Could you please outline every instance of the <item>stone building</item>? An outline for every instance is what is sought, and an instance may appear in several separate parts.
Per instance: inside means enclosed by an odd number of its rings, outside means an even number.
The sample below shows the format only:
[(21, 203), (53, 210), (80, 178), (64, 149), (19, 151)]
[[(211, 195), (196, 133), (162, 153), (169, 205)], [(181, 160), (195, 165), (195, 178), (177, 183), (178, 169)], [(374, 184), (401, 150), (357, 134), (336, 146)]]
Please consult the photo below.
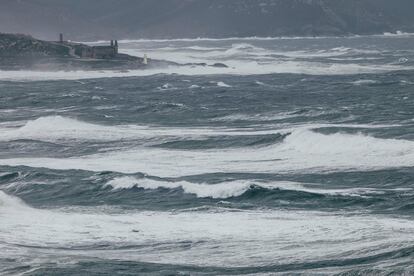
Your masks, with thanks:
[(105, 59), (114, 58), (118, 53), (118, 41), (116, 40), (111, 40), (111, 42), (110, 46), (96, 46), (92, 47), (92, 58), (101, 59)]
[(63, 44), (69, 48), (69, 54), (81, 58), (104, 59), (110, 59), (115, 58), (118, 54), (118, 40), (111, 40), (110, 45), (106, 46), (90, 46), (83, 44), (69, 42), (63, 40), (63, 34), (60, 34), (59, 39), (59, 43)]

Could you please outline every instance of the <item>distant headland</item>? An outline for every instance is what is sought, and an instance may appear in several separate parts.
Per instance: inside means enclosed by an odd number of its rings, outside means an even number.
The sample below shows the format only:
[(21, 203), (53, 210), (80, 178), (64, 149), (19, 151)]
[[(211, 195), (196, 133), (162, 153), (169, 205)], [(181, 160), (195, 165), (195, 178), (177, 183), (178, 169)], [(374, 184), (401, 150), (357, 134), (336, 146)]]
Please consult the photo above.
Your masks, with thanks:
[(36, 39), (29, 35), (0, 33), (0, 70), (61, 70), (65, 71), (78, 70), (123, 70), (144, 69), (157, 68), (169, 66), (206, 66), (223, 68), (227, 65), (220, 63), (209, 65), (204, 63), (190, 64), (181, 64), (174, 62), (163, 60), (150, 59), (145, 56), (139, 57), (119, 53), (118, 40), (110, 40), (106, 46), (91, 46), (81, 43), (73, 42), (64, 40), (63, 34), (59, 34), (59, 40), (55, 41), (47, 41)]
[(111, 40), (107, 46), (91, 46), (84, 44), (63, 40), (63, 34), (59, 34), (59, 41), (47, 41), (36, 39), (31, 36), (22, 34), (10, 34), (0, 33), (0, 70), (41, 69), (68, 70), (89, 69), (93, 70), (102, 69), (144, 69), (153, 65), (170, 65), (173, 63), (154, 60), (123, 54), (118, 52), (118, 40)]

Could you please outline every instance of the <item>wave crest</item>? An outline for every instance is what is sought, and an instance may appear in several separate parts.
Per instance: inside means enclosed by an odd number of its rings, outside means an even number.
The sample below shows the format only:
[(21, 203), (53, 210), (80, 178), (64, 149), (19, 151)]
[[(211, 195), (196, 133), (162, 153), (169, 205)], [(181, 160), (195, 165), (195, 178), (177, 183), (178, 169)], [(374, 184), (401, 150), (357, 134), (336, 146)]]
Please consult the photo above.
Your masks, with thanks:
[(217, 184), (201, 184), (184, 181), (173, 182), (169, 181), (156, 180), (145, 178), (138, 178), (129, 176), (115, 178), (106, 183), (103, 187), (110, 187), (114, 190), (120, 190), (136, 188), (142, 188), (148, 190), (155, 190), (160, 188), (171, 189), (181, 188), (184, 193), (196, 195), (199, 198), (225, 199), (233, 197), (238, 197), (255, 188), (260, 188), (268, 190), (274, 190), (276, 189), (311, 193), (313, 194), (330, 195), (353, 196), (358, 196), (381, 192), (372, 189), (362, 188), (338, 189), (327, 189), (308, 187), (301, 183), (286, 181), (280, 181), (268, 183), (262, 183), (246, 180), (230, 181)]
[(161, 188), (174, 189), (179, 188), (183, 189), (184, 193), (193, 194), (200, 198), (207, 197), (216, 198), (227, 198), (240, 196), (248, 190), (249, 190), (252, 185), (248, 182), (243, 181), (241, 182), (226, 182), (218, 184), (197, 184), (184, 181), (175, 182), (159, 181), (145, 178), (141, 179), (126, 176), (128, 177), (122, 177), (116, 178), (108, 182), (105, 186), (111, 186), (114, 190), (135, 188), (152, 189), (150, 190)]
[(108, 141), (135, 139), (165, 136), (193, 137), (196, 136), (238, 136), (251, 135), (274, 134), (276, 131), (257, 131), (253, 130), (206, 127), (184, 127), (180, 128), (144, 125), (103, 125), (81, 121), (80, 120), (59, 116), (48, 116), (28, 121), (22, 126), (15, 128), (0, 128), (0, 141), (6, 141), (24, 139), (30, 139), (44, 141), (67, 140), (89, 140), (93, 141), (97, 140)]

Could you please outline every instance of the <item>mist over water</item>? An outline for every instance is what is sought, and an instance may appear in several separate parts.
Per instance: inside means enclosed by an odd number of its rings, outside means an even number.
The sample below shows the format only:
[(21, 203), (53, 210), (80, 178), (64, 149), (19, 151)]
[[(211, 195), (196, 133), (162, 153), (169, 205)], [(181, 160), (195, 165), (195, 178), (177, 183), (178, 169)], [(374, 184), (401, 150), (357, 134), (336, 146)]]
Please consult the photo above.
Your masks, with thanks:
[(414, 63), (413, 36), (405, 35), (342, 38), (149, 40), (120, 41), (121, 52), (184, 63), (226, 64), (228, 69), (193, 65), (135, 71), (80, 71), (58, 72), (0, 71), (0, 275), (111, 275), (120, 270), (131, 275), (207, 275), (367, 275), (413, 274), (414, 223), (413, 219), (414, 183)]

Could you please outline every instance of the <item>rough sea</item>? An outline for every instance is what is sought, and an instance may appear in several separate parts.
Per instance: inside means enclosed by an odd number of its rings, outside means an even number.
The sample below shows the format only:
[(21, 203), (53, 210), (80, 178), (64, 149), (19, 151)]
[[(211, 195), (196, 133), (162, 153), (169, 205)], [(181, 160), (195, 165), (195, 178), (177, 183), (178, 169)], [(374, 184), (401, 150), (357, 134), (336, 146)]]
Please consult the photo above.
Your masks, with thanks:
[(131, 40), (120, 41), (120, 52), (183, 63), (226, 63), (230, 68), (189, 66), (129, 71), (88, 71), (66, 72), (0, 71), (0, 275), (385, 275), (414, 275), (414, 34), (389, 35), (336, 38), (259, 38), (235, 39)]

